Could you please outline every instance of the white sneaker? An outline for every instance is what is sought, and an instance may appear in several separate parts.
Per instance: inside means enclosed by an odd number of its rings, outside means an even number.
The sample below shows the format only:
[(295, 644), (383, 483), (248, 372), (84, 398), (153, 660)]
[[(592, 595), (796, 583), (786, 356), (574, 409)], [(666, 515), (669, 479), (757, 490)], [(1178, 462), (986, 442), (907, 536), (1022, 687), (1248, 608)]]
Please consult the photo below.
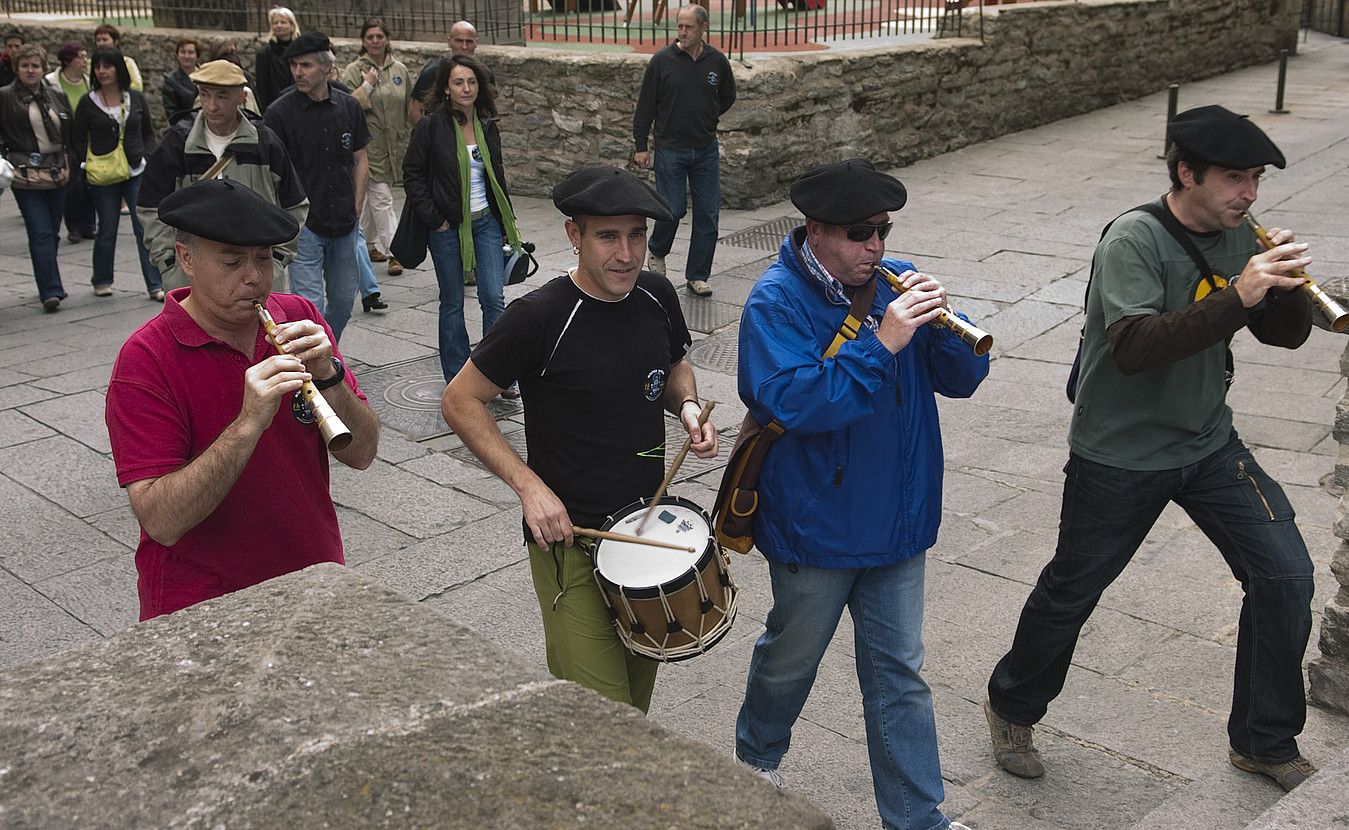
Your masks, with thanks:
[(948, 830), (972, 830), (969, 827), (961, 823), (952, 821), (948, 826)]
[(768, 782), (778, 789), (785, 789), (785, 782), (778, 769), (768, 769), (752, 767), (752, 770), (756, 776)]
[(655, 255), (651, 254), (649, 260), (648, 270), (660, 276), (665, 276), (666, 272), (665, 257)]

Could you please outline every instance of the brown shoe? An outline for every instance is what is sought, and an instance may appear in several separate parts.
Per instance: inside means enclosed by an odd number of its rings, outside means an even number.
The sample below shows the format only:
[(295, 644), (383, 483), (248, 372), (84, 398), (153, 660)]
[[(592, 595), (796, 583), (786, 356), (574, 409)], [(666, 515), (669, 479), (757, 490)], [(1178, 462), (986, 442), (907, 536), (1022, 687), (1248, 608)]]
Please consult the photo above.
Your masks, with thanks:
[(713, 291), (712, 287), (705, 280), (691, 280), (687, 282), (688, 290), (693, 294), (700, 297), (707, 297), (712, 295)]
[(984, 702), (984, 710), (990, 730), (990, 735), (995, 758), (999, 766), (1013, 775), (1024, 778), (1037, 778), (1042, 776), (1045, 771), (1038, 752), (1033, 745), (1033, 727), (1014, 724), (999, 716), (991, 707), (988, 701)]
[(375, 263), (381, 262), (385, 262), (387, 259), (386, 255), (382, 253), (375, 247), (368, 247), (368, 252), (370, 260)]
[(403, 273), (404, 269), (400, 262), (394, 257), (390, 256), (388, 259), (387, 272), (389, 276), (398, 276)]
[(1269, 777), (1286, 791), (1291, 791), (1317, 771), (1317, 769), (1312, 762), (1300, 755), (1290, 760), (1278, 763), (1265, 763), (1246, 756), (1234, 749), (1230, 749), (1229, 758), (1232, 765), (1241, 770)]

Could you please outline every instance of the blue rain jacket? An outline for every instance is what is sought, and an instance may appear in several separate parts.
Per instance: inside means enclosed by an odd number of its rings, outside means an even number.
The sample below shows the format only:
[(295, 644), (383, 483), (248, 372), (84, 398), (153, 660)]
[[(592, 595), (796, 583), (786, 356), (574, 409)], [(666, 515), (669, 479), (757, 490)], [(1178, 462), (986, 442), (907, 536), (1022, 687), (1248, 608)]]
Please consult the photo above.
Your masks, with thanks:
[[(775, 417), (787, 430), (769, 452), (759, 483), (760, 504), (755, 523), (755, 544), (770, 560), (824, 568), (862, 568), (883, 566), (918, 555), (935, 543), (941, 516), (943, 453), (934, 392), (957, 399), (971, 396), (988, 372), (989, 357), (979, 357), (950, 330), (924, 325), (897, 355), (892, 355), (866, 326), (830, 360), (820, 361), (847, 314), (847, 308), (828, 301), (823, 287), (806, 271), (799, 248), (805, 228), (798, 228), (784, 239), (779, 260), (756, 283), (746, 303), (739, 331), (739, 393), (760, 425)], [(877, 286), (872, 313), (879, 319), (897, 293), (882, 279)], [(887, 259), (883, 263), (896, 274), (915, 268), (911, 263)]]

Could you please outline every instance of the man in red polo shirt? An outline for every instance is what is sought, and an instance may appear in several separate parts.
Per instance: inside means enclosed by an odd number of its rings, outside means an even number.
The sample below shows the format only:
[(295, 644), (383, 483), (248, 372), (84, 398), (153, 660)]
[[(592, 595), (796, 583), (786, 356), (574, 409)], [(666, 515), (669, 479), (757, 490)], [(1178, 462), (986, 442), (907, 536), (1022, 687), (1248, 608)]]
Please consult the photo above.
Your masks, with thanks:
[[(296, 295), (272, 294), (272, 248), (296, 237), (296, 220), (248, 188), (227, 180), (202, 181), (165, 197), (159, 207), (159, 219), (178, 230), (174, 253), (191, 285), (169, 292), (163, 311), (132, 334), (119, 353), (107, 391), (106, 419), (118, 476), (142, 529), (136, 556), (142, 621), (321, 562), (343, 563), (342, 540), (329, 490), (328, 451), (299, 390), (310, 379), (353, 434), (351, 443), (333, 456), (357, 470), (367, 468), (376, 454), (379, 424), (352, 374), (345, 369), (328, 326), (311, 302)], [(269, 344), (252, 301), (261, 300), (275, 320), (281, 355)]]

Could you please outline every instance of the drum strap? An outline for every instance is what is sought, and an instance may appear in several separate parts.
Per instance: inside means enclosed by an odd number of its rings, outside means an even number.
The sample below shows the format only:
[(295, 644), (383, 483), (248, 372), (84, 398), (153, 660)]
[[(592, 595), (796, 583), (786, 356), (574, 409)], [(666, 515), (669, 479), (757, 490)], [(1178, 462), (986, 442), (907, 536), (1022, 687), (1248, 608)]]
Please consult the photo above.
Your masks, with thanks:
[[(720, 486), (713, 513), (714, 533), (721, 544), (740, 553), (748, 553), (753, 546), (753, 517), (758, 507), (758, 478), (770, 448), (786, 430), (775, 418), (761, 428), (748, 412), (742, 423)], [(877, 279), (873, 277), (869, 282), (855, 289), (848, 312), (837, 333), (821, 358), (827, 360), (835, 356), (844, 343), (856, 338), (874, 300)]]

